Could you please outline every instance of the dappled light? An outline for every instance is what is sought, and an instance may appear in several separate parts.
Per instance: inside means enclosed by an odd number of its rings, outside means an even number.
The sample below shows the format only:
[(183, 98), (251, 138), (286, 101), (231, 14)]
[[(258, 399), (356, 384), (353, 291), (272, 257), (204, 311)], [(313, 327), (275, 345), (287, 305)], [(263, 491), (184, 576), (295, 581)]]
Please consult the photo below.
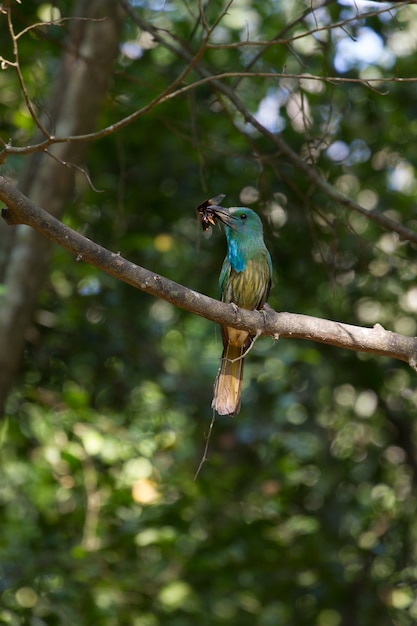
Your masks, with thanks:
[[(417, 8), (413, 2), (266, 0), (259, 1), (67, 0), (57, 3), (27, 1), (3, 3), (0, 13), (0, 152), (3, 219), (0, 228), (0, 624), (42, 626), (413, 626), (417, 621), (417, 402), (415, 337), (417, 333), (416, 100)], [(256, 338), (245, 360), (240, 414), (215, 415), (210, 406), (222, 349), (223, 310), (212, 309), (219, 294), (218, 279), (228, 245), (221, 220), (202, 221), (195, 208), (220, 195), (223, 207), (248, 207), (262, 218), (264, 240), (273, 260), (272, 285), (268, 308), (257, 313)], [(229, 304), (227, 313), (237, 325), (246, 312)], [(51, 216), (68, 229), (51, 236)], [(84, 236), (76, 250), (74, 234)]]

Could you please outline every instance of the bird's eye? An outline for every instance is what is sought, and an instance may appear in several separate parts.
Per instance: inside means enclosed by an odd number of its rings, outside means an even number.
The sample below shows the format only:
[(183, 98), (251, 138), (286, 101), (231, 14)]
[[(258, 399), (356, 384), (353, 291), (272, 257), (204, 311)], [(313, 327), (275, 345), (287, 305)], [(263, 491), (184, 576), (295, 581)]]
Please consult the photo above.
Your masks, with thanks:
[(244, 212), (240, 217), (241, 217), (241, 220), (246, 220), (247, 216)]

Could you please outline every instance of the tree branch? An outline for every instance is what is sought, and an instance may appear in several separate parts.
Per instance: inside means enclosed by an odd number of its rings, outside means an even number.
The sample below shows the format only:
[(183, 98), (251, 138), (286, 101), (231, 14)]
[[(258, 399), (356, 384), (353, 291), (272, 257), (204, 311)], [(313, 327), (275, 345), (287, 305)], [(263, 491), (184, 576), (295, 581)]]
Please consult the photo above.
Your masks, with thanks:
[(284, 312), (278, 313), (269, 308), (262, 311), (250, 311), (234, 307), (187, 288), (164, 277), (130, 262), (117, 253), (111, 252), (76, 232), (39, 207), (18, 190), (5, 178), (0, 176), (0, 199), (8, 207), (2, 211), (2, 216), (9, 225), (26, 224), (67, 250), (79, 260), (83, 260), (122, 281), (134, 287), (171, 303), (176, 306), (215, 322), (247, 330), (254, 334), (268, 335), (277, 338), (292, 338), (305, 339), (351, 350), (376, 354), (404, 361), (417, 371), (417, 339), (388, 331), (378, 324), (371, 329), (303, 315)]
[[(185, 44), (177, 40), (172, 43), (168, 40), (169, 35), (148, 23), (135, 12), (126, 0), (119, 0), (120, 5), (138, 26), (152, 35), (154, 39), (188, 64), (184, 71), (160, 94), (143, 107), (113, 124), (95, 132), (63, 136), (51, 135), (37, 143), (29, 146), (18, 147), (3, 143), (3, 149), (0, 153), (0, 163), (10, 154), (25, 155), (37, 152), (47, 152), (48, 147), (55, 144), (84, 142), (102, 138), (127, 126), (158, 105), (177, 97), (206, 83), (211, 83), (216, 92), (224, 95), (249, 124), (268, 139), (292, 165), (302, 172), (317, 188), (322, 190), (330, 199), (350, 210), (359, 213), (384, 228), (398, 234), (400, 240), (417, 243), (417, 233), (377, 210), (369, 210), (341, 192), (324, 178), (316, 169), (290, 147), (280, 135), (272, 133), (259, 122), (248, 110), (233, 88), (222, 82), (229, 78), (241, 78), (268, 77), (274, 79), (293, 77), (299, 79), (306, 78), (332, 84), (348, 82), (361, 83), (368, 88), (372, 88), (372, 82), (416, 82), (416, 77), (407, 77), (369, 78), (365, 79), (348, 77), (326, 76), (312, 76), (308, 74), (295, 74), (260, 72), (223, 72), (215, 75), (200, 61), (204, 51), (211, 46), (207, 40), (214, 27), (210, 29), (209, 33), (194, 55)], [(183, 81), (193, 68), (201, 78), (187, 85), (182, 85)], [(276, 45), (281, 42), (273, 39), (272, 42), (240, 42), (239, 46), (255, 43), (264, 49), (271, 45)], [(376, 10), (376, 15), (389, 9)], [(362, 16), (357, 14), (352, 20), (357, 20)], [(223, 13), (216, 21), (216, 26), (222, 17)], [(311, 29), (307, 34), (315, 32)]]
[[(110, 0), (79, 0), (73, 9), (93, 19), (74, 20), (65, 41), (64, 51), (57, 69), (47, 101), (41, 124), (47, 129), (53, 126), (58, 136), (88, 132), (94, 128), (104, 102), (114, 61), (118, 55), (120, 36), (123, 24), (122, 15), (117, 4)], [(49, 258), (50, 243), (34, 230), (24, 226), (16, 228), (6, 234), (3, 222), (0, 229), (0, 275), (4, 283), (0, 309), (0, 415), (2, 415), (6, 398), (14, 382), (25, 340), (26, 330), (31, 321), (39, 289), (43, 283)], [(18, 185), (22, 193), (57, 217), (61, 216), (73, 192), (74, 168), (83, 171), (82, 165), (87, 144), (62, 143), (29, 158), (20, 170)], [(37, 126), (36, 138), (48, 142)]]
[[(243, 119), (266, 138), (285, 156), (292, 165), (306, 176), (316, 187), (324, 192), (328, 198), (349, 209), (362, 215), (386, 229), (397, 233), (402, 241), (417, 243), (417, 232), (404, 226), (378, 210), (369, 210), (341, 192), (324, 178), (320, 173), (301, 156), (287, 144), (280, 134), (271, 132), (253, 116), (238, 95), (234, 88), (226, 84), (222, 79), (234, 77), (242, 77), (246, 73), (233, 72), (214, 75), (210, 69), (200, 60), (196, 62), (192, 55), (185, 45), (177, 41), (173, 44), (168, 41), (166, 35), (161, 33), (159, 29), (149, 23), (140, 16), (130, 6), (127, 0), (118, 0), (135, 23), (142, 29), (150, 33), (155, 40), (187, 63), (193, 62), (194, 69), (201, 79), (192, 85), (180, 88), (177, 92), (168, 94), (168, 98), (176, 97), (178, 94), (205, 82), (210, 83), (214, 91), (224, 96), (243, 117)], [(323, 82), (336, 82), (340, 81), (339, 77), (322, 77)], [(359, 80), (369, 89), (371, 80)], [(271, 73), (274, 79), (289, 76)], [(252, 78), (254, 73), (249, 73)], [(298, 75), (299, 79), (304, 75)]]

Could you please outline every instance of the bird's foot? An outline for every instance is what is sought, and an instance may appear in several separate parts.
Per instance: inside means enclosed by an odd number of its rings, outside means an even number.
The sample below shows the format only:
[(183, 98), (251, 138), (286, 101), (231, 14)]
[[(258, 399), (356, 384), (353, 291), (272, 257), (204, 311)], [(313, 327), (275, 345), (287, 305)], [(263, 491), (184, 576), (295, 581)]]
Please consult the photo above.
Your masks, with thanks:
[[(276, 312), (266, 301), (260, 311), (262, 314), (264, 319), (264, 323), (266, 324), (268, 320), (268, 315), (273, 314), (277, 313)], [(279, 337), (279, 333), (274, 333), (273, 337), (274, 337), (275, 340), (278, 340), (280, 336)]]

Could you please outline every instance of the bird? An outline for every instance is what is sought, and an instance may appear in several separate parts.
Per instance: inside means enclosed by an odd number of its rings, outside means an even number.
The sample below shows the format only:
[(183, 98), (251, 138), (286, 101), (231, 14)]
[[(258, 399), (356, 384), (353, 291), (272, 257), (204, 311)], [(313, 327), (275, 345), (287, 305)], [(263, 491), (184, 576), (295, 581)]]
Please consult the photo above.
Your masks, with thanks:
[[(211, 217), (217, 218), (224, 225), (227, 243), (227, 253), (223, 263), (219, 279), (219, 299), (226, 303), (232, 303), (238, 307), (250, 310), (260, 310), (267, 301), (271, 287), (272, 269), (272, 260), (263, 238), (263, 227), (259, 215), (254, 211), (246, 207), (232, 207), (227, 209), (222, 207), (210, 206)], [(244, 357), (254, 341), (254, 336), (247, 331), (221, 325), (223, 351), (219, 370), (215, 381), (212, 407), (220, 415), (237, 415), (240, 410)]]

